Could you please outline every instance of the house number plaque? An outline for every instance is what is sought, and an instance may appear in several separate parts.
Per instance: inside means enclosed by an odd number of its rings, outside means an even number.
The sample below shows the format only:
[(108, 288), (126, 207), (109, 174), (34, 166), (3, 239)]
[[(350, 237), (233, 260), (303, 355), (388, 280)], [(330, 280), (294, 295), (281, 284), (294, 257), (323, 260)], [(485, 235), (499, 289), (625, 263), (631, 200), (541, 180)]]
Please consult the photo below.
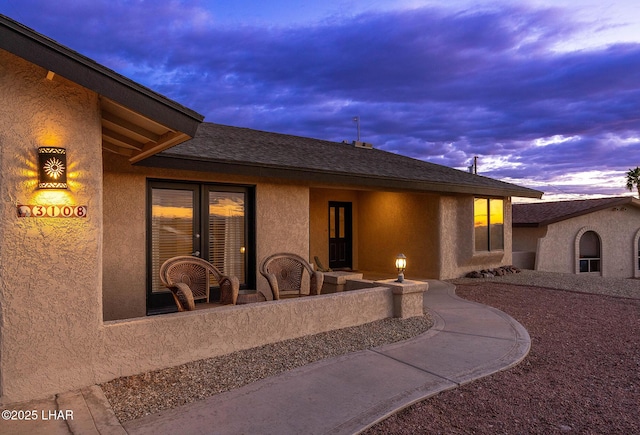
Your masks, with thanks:
[(87, 206), (57, 205), (18, 205), (17, 209), (18, 217), (52, 218), (83, 218), (87, 217)]

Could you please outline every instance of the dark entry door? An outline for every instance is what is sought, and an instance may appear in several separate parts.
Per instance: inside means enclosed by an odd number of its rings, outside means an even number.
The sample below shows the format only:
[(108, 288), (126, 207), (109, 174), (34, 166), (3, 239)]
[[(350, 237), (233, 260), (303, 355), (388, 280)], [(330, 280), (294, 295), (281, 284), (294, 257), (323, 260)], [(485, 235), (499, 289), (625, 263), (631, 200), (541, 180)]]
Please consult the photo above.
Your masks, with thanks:
[(352, 268), (352, 204), (349, 202), (329, 202), (329, 267), (333, 269), (348, 268)]

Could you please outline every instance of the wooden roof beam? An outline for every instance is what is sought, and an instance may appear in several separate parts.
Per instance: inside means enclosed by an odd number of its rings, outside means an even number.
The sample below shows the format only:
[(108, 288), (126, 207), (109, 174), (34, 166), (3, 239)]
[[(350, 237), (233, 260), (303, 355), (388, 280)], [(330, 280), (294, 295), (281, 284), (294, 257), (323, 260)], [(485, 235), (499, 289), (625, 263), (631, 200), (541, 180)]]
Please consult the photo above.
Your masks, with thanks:
[(191, 138), (189, 135), (179, 132), (172, 132), (174, 131), (163, 134), (158, 142), (147, 142), (140, 152), (134, 153), (130, 159), (129, 159), (131, 163), (135, 163), (173, 146), (183, 142)]
[(103, 125), (114, 127), (120, 127), (125, 129), (142, 139), (139, 141), (143, 143), (148, 142), (159, 142), (160, 136), (133, 123), (123, 118), (121, 118), (111, 113), (103, 111), (102, 116)]
[(107, 139), (103, 138), (102, 146), (103, 150), (116, 154), (124, 156), (130, 158), (133, 154), (134, 150), (128, 148), (124, 148), (110, 142)]
[(139, 151), (143, 148), (144, 144), (133, 139), (129, 137), (104, 127), (103, 126), (102, 133), (103, 139), (108, 139), (110, 143), (114, 144), (120, 147), (131, 148)]

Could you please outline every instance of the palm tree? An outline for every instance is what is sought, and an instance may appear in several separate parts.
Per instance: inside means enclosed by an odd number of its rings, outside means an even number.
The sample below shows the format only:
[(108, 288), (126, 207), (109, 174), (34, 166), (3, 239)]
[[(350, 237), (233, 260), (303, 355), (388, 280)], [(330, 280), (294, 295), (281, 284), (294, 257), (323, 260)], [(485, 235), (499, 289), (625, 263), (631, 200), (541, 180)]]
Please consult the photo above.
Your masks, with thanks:
[(638, 190), (638, 196), (640, 199), (640, 167), (636, 167), (635, 169), (630, 169), (626, 174), (626, 187), (629, 191), (633, 191), (634, 187)]

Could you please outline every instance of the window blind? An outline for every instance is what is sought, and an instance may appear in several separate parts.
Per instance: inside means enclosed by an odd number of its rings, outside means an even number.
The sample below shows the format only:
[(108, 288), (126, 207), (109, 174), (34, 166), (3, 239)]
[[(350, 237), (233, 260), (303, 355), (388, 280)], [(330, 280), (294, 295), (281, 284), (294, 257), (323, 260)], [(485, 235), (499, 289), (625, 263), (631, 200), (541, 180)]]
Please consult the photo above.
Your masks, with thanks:
[(189, 190), (161, 189), (155, 188), (152, 191), (152, 220), (151, 224), (152, 250), (152, 291), (167, 291), (160, 281), (159, 274), (159, 269), (163, 262), (170, 258), (180, 255), (190, 255), (193, 251), (193, 226), (194, 206), (193, 191)]
[(245, 261), (246, 251), (245, 228), (245, 197), (243, 192), (215, 192), (211, 191), (209, 195), (209, 261), (225, 275), (238, 277), (241, 284), (246, 282), (245, 277)]

